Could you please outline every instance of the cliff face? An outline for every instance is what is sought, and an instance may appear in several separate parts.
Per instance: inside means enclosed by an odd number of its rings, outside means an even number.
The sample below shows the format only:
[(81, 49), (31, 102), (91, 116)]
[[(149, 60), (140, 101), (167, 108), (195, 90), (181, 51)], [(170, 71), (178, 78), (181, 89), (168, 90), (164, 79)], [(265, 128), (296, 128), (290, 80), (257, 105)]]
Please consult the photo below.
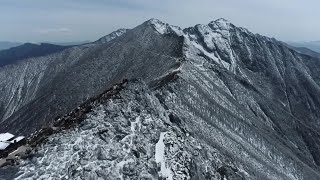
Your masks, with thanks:
[[(32, 124), (33, 130), (46, 123), (56, 115), (68, 112), (82, 101), (102, 91), (123, 79), (139, 79), (139, 81), (131, 82), (120, 92), (106, 99), (102, 98), (91, 103), (93, 112), (88, 113), (84, 121), (76, 128), (59, 132), (48, 137), (48, 141), (38, 147), (34, 159), (22, 161), (12, 172), (10, 176), (18, 179), (37, 178), (51, 178), (95, 179), (107, 177), (129, 179), (149, 178), (190, 179), (320, 179), (320, 123), (319, 119), (320, 107), (320, 59), (300, 54), (274, 39), (254, 34), (243, 28), (236, 27), (222, 18), (207, 25), (198, 25), (183, 30), (153, 19), (104, 44), (80, 47), (66, 52), (66, 56), (49, 61), (42, 61), (41, 67), (45, 67), (34, 96), (21, 94), (21, 98), (11, 95), (19, 100), (13, 102), (15, 109), (1, 121), (4, 129), (26, 132), (24, 123)], [(35, 60), (26, 61), (34, 66), (41, 61)], [(12, 80), (12, 82), (21, 82), (11, 88), (20, 87), (23, 81)], [(27, 94), (35, 91), (16, 90)], [(2, 106), (4, 114), (8, 113), (6, 106)], [(34, 79), (40, 78), (39, 74), (33, 75)], [(33, 73), (26, 73), (25, 80)], [(71, 57), (72, 52), (77, 55)], [(38, 171), (31, 172), (32, 168)], [(21, 105), (22, 101), (26, 106)]]

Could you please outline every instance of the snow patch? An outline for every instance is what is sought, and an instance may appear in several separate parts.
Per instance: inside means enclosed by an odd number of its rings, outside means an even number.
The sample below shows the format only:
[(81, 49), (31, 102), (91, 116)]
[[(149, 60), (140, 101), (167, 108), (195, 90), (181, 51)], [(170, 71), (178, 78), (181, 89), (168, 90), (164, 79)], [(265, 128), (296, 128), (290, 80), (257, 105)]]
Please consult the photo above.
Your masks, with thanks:
[(151, 23), (156, 30), (157, 31), (161, 34), (166, 34), (167, 32), (167, 25), (159, 20), (155, 19), (151, 19), (149, 22)]
[(14, 137), (14, 135), (10, 133), (1, 133), (0, 136), (0, 141), (6, 141)]
[(156, 162), (161, 164), (161, 167), (160, 172), (161, 176), (167, 178), (168, 180), (172, 180), (173, 178), (173, 174), (169, 167), (167, 169), (165, 162), (165, 145), (163, 141), (167, 133), (166, 132), (162, 132), (161, 131), (159, 140), (156, 144), (155, 154), (155, 158)]
[(0, 150), (3, 150), (7, 148), (10, 144), (9, 143), (1, 142), (0, 143)]
[(170, 25), (166, 23), (164, 23), (159, 20), (155, 19), (152, 19), (148, 21), (155, 29), (155, 30), (161, 34), (175, 33), (175, 34), (179, 36), (183, 36), (184, 34), (181, 28), (177, 26)]

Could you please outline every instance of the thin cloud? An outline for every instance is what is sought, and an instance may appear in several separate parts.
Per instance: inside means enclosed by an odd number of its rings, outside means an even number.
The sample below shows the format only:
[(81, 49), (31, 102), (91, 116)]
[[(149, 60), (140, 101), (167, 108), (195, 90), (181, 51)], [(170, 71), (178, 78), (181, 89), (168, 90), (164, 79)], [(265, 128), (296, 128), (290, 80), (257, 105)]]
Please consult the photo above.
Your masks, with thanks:
[[(320, 0), (308, 0), (308, 3), (300, 0), (245, 0), (241, 1), (235, 0), (163, 0), (159, 1), (153, 0), (94, 0), (90, 1), (84, 0), (54, 0), (56, 1), (42, 0), (23, 1), (19, 0), (0, 0), (0, 21), (2, 25), (0, 29), (0, 40), (19, 41), (64, 41), (95, 40), (119, 28), (132, 28), (151, 18), (156, 18), (170, 24), (179, 26), (182, 28), (193, 26), (196, 24), (205, 24), (213, 20), (220, 18), (224, 18), (238, 26), (244, 27), (255, 33), (257, 33), (285, 41), (312, 41), (320, 39), (320, 24), (318, 23), (320, 16), (320, 11), (317, 9), (320, 5)], [(21, 29), (31, 33), (21, 33)]]
[(71, 29), (63, 27), (59, 28), (48, 28), (35, 30), (34, 32), (42, 34), (46, 34), (57, 33), (70, 33), (71, 31)]

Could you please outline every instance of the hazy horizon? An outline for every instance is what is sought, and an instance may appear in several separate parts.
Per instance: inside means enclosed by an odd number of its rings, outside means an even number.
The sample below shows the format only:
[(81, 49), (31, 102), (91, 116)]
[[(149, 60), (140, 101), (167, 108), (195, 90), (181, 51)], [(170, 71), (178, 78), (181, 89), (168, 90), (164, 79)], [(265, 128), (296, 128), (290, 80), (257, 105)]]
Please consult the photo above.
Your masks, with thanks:
[(220, 1), (214, 0), (190, 1), (174, 0), (155, 1), (147, 0), (93, 0), (89, 2), (84, 0), (58, 0), (54, 1), (44, 0), (32, 0), (28, 1), (8, 0), (2, 0), (0, 3), (0, 20), (4, 25), (0, 30), (0, 41), (21, 42), (58, 42), (93, 41), (111, 32), (120, 28), (132, 28), (151, 18), (155, 18), (167, 23), (185, 28), (199, 24), (206, 24), (213, 20), (224, 18), (237, 26), (243, 27), (255, 33), (275, 38), (282, 41), (316, 41), (320, 40), (320, 24), (318, 21), (320, 13), (317, 9), (320, 5), (320, 1), (309, 0), (308, 3), (297, 0), (284, 0), (280, 2), (276, 0), (263, 0), (259, 2), (252, 0), (245, 0), (240, 2), (232, 0)]

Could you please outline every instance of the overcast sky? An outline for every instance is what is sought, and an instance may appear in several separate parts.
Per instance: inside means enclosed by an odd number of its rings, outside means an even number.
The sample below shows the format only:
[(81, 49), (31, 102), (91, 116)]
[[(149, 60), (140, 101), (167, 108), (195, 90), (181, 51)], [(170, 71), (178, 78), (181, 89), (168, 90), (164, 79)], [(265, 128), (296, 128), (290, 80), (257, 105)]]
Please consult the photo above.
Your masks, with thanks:
[(132, 28), (151, 18), (156, 18), (162, 21), (185, 28), (197, 24), (206, 24), (211, 21), (223, 17), (238, 26), (244, 27), (255, 33), (257, 33), (285, 41), (307, 41), (320, 40), (320, 0), (156, 0), (44, 0), (0, 0), (0, 41), (38, 42), (47, 41), (61, 42), (72, 41), (95, 40), (119, 28)]

